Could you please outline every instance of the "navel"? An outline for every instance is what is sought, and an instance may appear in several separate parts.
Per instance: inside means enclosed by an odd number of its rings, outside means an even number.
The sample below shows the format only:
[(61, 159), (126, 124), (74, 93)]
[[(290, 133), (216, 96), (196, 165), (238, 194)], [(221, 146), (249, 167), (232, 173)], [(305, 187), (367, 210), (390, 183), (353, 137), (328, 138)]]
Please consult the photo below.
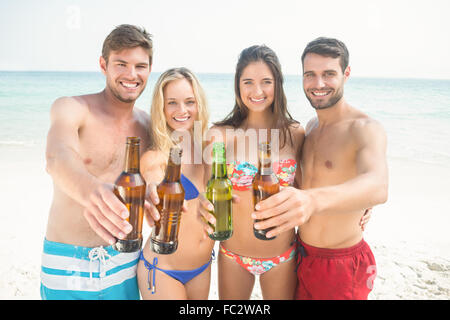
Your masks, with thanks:
[(333, 165), (331, 161), (327, 160), (326, 162), (325, 160), (325, 165), (328, 169), (332, 169)]

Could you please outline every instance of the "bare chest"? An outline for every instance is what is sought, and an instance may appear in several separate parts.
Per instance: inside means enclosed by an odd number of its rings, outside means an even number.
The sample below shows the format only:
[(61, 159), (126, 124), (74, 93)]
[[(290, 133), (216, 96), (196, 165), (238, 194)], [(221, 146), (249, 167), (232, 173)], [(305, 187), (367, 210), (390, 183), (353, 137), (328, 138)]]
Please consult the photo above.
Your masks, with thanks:
[(341, 183), (355, 176), (356, 174), (356, 165), (355, 161), (356, 149), (354, 142), (350, 135), (341, 128), (331, 130), (313, 131), (306, 136), (302, 152), (302, 171), (303, 175), (302, 184), (302, 188), (310, 188)]
[(106, 182), (113, 182), (122, 171), (124, 167), (126, 147), (126, 138), (129, 136), (137, 136), (141, 137), (141, 155), (147, 142), (146, 131), (135, 126), (131, 126), (124, 128), (118, 128), (104, 123), (92, 122), (91, 125), (86, 126), (79, 132), (80, 144), (80, 154), (88, 171), (95, 176)]

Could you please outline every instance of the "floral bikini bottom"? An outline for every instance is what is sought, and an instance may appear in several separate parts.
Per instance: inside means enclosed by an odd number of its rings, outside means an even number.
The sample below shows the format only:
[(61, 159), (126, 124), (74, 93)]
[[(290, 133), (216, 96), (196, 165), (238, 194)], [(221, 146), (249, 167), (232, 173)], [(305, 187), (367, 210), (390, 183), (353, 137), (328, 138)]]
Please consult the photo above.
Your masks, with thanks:
[(288, 250), (282, 254), (278, 256), (270, 258), (255, 258), (238, 255), (230, 251), (223, 247), (222, 242), (220, 245), (220, 252), (225, 256), (236, 261), (240, 265), (248, 271), (254, 275), (260, 275), (268, 271), (281, 263), (286, 262), (292, 259), (296, 256), (297, 242), (294, 242)]

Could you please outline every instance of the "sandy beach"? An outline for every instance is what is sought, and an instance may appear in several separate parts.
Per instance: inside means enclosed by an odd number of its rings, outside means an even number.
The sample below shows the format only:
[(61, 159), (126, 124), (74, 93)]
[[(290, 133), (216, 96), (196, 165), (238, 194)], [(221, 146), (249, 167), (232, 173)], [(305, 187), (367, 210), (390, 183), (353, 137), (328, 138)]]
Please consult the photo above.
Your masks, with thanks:
[[(378, 273), (370, 299), (450, 299), (450, 238), (447, 230), (450, 223), (450, 205), (445, 195), (450, 189), (450, 168), (409, 161), (389, 159), (390, 175), (389, 199), (387, 203), (374, 209), (372, 218), (365, 232), (365, 239), (371, 246), (377, 262)], [(52, 181), (45, 171), (44, 146), (30, 148), (18, 146), (9, 146), (2, 149), (0, 163), (0, 175), (3, 179), (1, 190), (3, 208), (0, 215), (4, 229), (0, 237), (0, 299), (39, 299), (40, 267), (42, 245), (52, 193)], [(217, 288), (217, 265), (213, 264), (210, 299), (218, 299)], [(256, 285), (251, 299), (262, 299), (260, 288)]]
[[(277, 2), (260, 0), (216, 2), (208, 1), (141, 1), (131, 4), (114, 1), (22, 1), (0, 1), (0, 21), (2, 25), (0, 59), (0, 209), (0, 300), (40, 300), (41, 260), (48, 216), (53, 195), (53, 183), (45, 168), (45, 144), (50, 122), (50, 108), (57, 97), (71, 97), (102, 92), (106, 87), (125, 86), (130, 93), (145, 89), (133, 105), (149, 114), (155, 86), (162, 73), (173, 67), (186, 67), (196, 75), (205, 93), (209, 114), (208, 127), (226, 118), (235, 106), (242, 108), (240, 102), (251, 98), (253, 107), (265, 105), (273, 94), (273, 101), (285, 100), (278, 88), (282, 85), (289, 115), (304, 128), (317, 113), (307, 97), (309, 89), (317, 99), (332, 99), (343, 93), (345, 101), (381, 124), (387, 135), (387, 157), (389, 169), (389, 195), (386, 204), (375, 207), (363, 236), (374, 253), (378, 271), (369, 300), (450, 300), (450, 61), (450, 41), (442, 41), (442, 32), (450, 29), (450, 0), (422, 1), (320, 1), (320, 14), (308, 14), (315, 6), (311, 2), (291, 0)], [(344, 42), (349, 54), (349, 61), (341, 54), (339, 61), (343, 74), (328, 69), (335, 64), (313, 64), (305, 69), (304, 50), (311, 41), (320, 37), (334, 38)], [(125, 50), (108, 36), (114, 28), (123, 24), (133, 24), (152, 37), (152, 56), (143, 58), (142, 51)], [(277, 59), (267, 65), (271, 74), (259, 67), (251, 74), (248, 90), (240, 90), (244, 83), (241, 70), (243, 50), (254, 45), (265, 45), (276, 53)], [(217, 262), (213, 261), (209, 300), (218, 300)], [(245, 119), (241, 127), (264, 127), (267, 108), (258, 109), (262, 118)], [(258, 278), (250, 299), (263, 300)], [(145, 239), (150, 235), (150, 226), (144, 226)], [(126, 60), (108, 58), (124, 53)], [(102, 54), (108, 63), (105, 69), (99, 58)], [(124, 49), (135, 47), (130, 38)], [(116, 130), (128, 130), (121, 121)], [(271, 111), (284, 110), (273, 103)], [(99, 132), (97, 139), (102, 143), (104, 138)], [(147, 61), (151, 72), (146, 78)], [(68, 118), (73, 110), (65, 109)], [(107, 113), (106, 105), (99, 111)], [(218, 256), (218, 242), (214, 248)], [(283, 72), (280, 80), (278, 69)], [(280, 121), (274, 116), (274, 124)], [(327, 58), (335, 55), (326, 53)]]

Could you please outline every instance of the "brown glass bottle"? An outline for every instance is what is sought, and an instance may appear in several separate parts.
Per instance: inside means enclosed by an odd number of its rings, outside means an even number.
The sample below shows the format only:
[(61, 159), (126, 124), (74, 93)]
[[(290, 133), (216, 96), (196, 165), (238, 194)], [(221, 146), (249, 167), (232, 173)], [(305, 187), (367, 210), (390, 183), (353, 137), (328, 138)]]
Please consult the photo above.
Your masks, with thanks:
[(115, 181), (114, 193), (125, 205), (129, 212), (129, 216), (127, 220), (133, 228), (131, 232), (127, 235), (125, 239), (118, 239), (114, 245), (114, 249), (121, 252), (131, 252), (140, 251), (142, 244), (142, 227), (144, 211), (144, 204), (146, 187), (146, 183), (139, 171), (140, 161), (140, 137), (127, 137), (126, 148), (125, 163), (124, 170)]
[[(259, 202), (269, 197), (274, 194), (278, 193), (280, 189), (279, 181), (272, 168), (271, 151), (270, 144), (265, 142), (258, 145), (258, 158), (259, 160), (258, 171), (254, 178), (253, 183), (253, 204), (254, 206)], [(271, 240), (277, 237), (267, 238), (265, 234), (274, 228), (271, 228), (260, 230), (253, 228), (254, 233), (255, 237), (261, 240)], [(262, 221), (257, 219), (255, 222)]]
[(168, 162), (163, 181), (158, 185), (157, 190), (159, 199), (159, 203), (156, 207), (160, 214), (160, 220), (156, 222), (152, 230), (151, 239), (151, 248), (155, 253), (162, 254), (170, 254), (175, 252), (178, 246), (178, 235), (181, 216), (181, 212), (185, 194), (184, 189), (180, 181), (181, 173), (181, 161), (182, 149), (178, 147), (172, 147), (170, 151)]

